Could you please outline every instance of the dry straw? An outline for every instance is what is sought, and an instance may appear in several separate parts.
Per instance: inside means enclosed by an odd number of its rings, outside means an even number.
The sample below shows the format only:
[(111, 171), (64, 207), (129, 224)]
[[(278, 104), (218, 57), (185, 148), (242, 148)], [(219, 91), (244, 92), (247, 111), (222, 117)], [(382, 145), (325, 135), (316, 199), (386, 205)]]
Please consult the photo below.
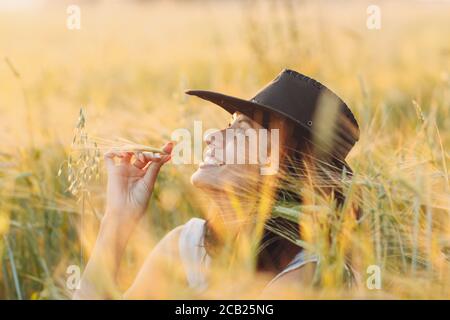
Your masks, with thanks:
[[(67, 177), (69, 184), (68, 191), (77, 197), (81, 192), (85, 192), (89, 194), (87, 187), (94, 179), (98, 181), (99, 175), (99, 167), (102, 153), (109, 151), (120, 152), (149, 152), (165, 154), (162, 149), (135, 143), (129, 140), (123, 138), (109, 139), (91, 136), (86, 132), (86, 117), (83, 109), (81, 107), (70, 151), (66, 164), (68, 173)], [(61, 176), (63, 167), (61, 166), (57, 176)]]

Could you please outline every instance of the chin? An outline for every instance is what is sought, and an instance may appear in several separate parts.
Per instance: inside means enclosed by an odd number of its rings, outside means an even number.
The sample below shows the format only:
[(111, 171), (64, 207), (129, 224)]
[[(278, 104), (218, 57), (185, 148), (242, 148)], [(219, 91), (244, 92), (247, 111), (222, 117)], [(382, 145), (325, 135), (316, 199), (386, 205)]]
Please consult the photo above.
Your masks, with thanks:
[(220, 178), (220, 174), (221, 168), (198, 168), (192, 175), (190, 180), (192, 185), (198, 188), (207, 189), (220, 189), (221, 187)]

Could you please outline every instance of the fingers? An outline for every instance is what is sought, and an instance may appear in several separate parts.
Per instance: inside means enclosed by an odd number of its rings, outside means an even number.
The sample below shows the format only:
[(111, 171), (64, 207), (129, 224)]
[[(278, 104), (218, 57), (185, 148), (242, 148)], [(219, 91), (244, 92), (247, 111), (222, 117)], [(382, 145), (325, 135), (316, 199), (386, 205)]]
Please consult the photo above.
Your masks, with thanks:
[(133, 155), (133, 153), (131, 152), (121, 152), (121, 164), (129, 164)]
[(171, 159), (171, 157), (170, 153), (172, 152), (173, 146), (173, 142), (167, 142), (162, 148), (167, 154), (164, 155), (156, 154), (154, 158), (150, 163), (144, 176), (144, 181), (149, 187), (154, 185), (152, 184), (154, 184), (160, 169), (163, 164), (167, 162)]
[(163, 163), (162, 161), (154, 161), (149, 164), (149, 165), (147, 169), (143, 178), (143, 179), (145, 183), (149, 189), (153, 188), (153, 186), (155, 182), (160, 169)]
[(168, 154), (170, 154), (172, 152), (173, 146), (174, 143), (171, 141), (169, 142), (167, 142), (162, 148), (162, 150), (166, 152)]
[(158, 161), (161, 159), (161, 155), (157, 153), (155, 154), (151, 152), (136, 152), (135, 155), (135, 162), (132, 164), (136, 167), (140, 169), (142, 169), (151, 161)]
[(130, 163), (133, 153), (127, 152), (121, 152), (110, 150), (104, 154), (104, 158), (107, 170), (109, 171), (111, 169), (116, 166), (115, 158), (119, 158), (121, 159), (120, 163), (122, 164), (126, 164)]
[(143, 170), (148, 166), (147, 170), (154, 171), (160, 167), (163, 164), (170, 160), (173, 147), (173, 142), (167, 142), (162, 148), (167, 154), (154, 153), (150, 152), (127, 152), (115, 151), (111, 150), (104, 154), (105, 163), (108, 170), (116, 165), (115, 158), (121, 158), (120, 163), (125, 165), (130, 164), (134, 154), (134, 161), (132, 164), (137, 168)]
[(133, 164), (133, 165), (139, 169), (143, 169), (144, 168), (146, 164), (145, 159), (141, 152), (136, 152), (134, 153), (135, 157), (135, 160)]
[(167, 153), (165, 154), (156, 153), (148, 152), (142, 152), (142, 155), (145, 160), (146, 161), (142, 160), (143, 162), (147, 162), (147, 163), (151, 161), (156, 163), (157, 162), (161, 163), (159, 164), (163, 164), (165, 163), (171, 159), (171, 154), (173, 147), (173, 142), (167, 142), (162, 148), (162, 150)]
[(161, 156), (161, 165), (167, 162), (171, 159), (171, 153), (173, 149), (174, 143), (175, 142), (169, 141), (171, 142), (167, 142), (162, 148), (162, 150), (166, 152), (166, 154)]

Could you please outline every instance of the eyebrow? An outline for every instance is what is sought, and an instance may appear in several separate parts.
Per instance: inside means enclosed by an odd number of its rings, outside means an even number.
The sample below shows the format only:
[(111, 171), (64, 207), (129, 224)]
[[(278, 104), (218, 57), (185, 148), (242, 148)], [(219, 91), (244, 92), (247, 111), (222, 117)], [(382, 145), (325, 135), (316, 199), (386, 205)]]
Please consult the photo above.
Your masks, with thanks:
[[(237, 124), (241, 124), (243, 122), (247, 123), (250, 127), (252, 127), (252, 123), (250, 119), (246, 118), (242, 118), (238, 120), (237, 119)], [(239, 116), (240, 115), (236, 116), (234, 113), (230, 122), (231, 125), (231, 122), (236, 121), (236, 120)]]

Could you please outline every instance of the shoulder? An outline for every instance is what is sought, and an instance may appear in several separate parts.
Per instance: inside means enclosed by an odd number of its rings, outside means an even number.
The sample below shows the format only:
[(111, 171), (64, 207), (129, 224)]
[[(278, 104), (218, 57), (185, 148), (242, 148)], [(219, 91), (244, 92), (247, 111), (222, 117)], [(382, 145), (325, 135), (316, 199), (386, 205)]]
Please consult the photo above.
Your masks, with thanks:
[(172, 259), (179, 256), (178, 244), (179, 242), (180, 236), (184, 228), (184, 224), (176, 227), (164, 235), (162, 239), (158, 242), (152, 251), (150, 252), (149, 257), (152, 257), (156, 259), (160, 259), (162, 258), (166, 259), (168, 258)]
[(194, 239), (199, 240), (203, 237), (205, 224), (207, 222), (203, 219), (199, 218), (192, 218), (184, 224), (179, 232), (180, 232), (179, 236), (184, 240), (189, 241)]
[(185, 226), (184, 224), (176, 227), (170, 231), (163, 237), (161, 241), (164, 243), (171, 243), (179, 240), (180, 236), (185, 228)]
[(178, 272), (182, 271), (182, 278), (186, 281), (190, 288), (202, 289), (206, 287), (206, 280), (203, 268), (207, 262), (207, 258), (206, 251), (203, 245), (205, 220), (197, 218), (192, 218), (184, 224), (175, 228), (171, 231), (162, 239), (158, 245), (157, 255), (160, 257), (176, 257), (177, 262), (176, 264)]
[(209, 259), (204, 244), (204, 238), (205, 220), (197, 218), (193, 218), (184, 224), (183, 228), (180, 233), (178, 241), (178, 252), (188, 285), (192, 289), (200, 291), (204, 290), (207, 286), (207, 281), (206, 274), (209, 264)]
[(197, 260), (204, 252), (204, 236), (205, 220), (198, 218), (192, 218), (184, 224), (179, 234), (178, 243), (179, 250), (180, 256), (184, 261)]
[(171, 248), (177, 248), (196, 243), (201, 241), (203, 235), (203, 231), (205, 220), (198, 218), (192, 218), (184, 224), (180, 225), (176, 227), (170, 231), (163, 237), (158, 245), (162, 248), (166, 249)]
[(145, 297), (154, 298), (153, 291), (157, 283), (161, 283), (165, 281), (177, 281), (185, 278), (183, 271), (179, 268), (181, 255), (180, 257), (179, 243), (186, 226), (186, 223), (171, 230), (162, 238), (148, 255), (144, 264), (138, 274), (132, 285), (125, 294), (124, 297), (133, 299)]

